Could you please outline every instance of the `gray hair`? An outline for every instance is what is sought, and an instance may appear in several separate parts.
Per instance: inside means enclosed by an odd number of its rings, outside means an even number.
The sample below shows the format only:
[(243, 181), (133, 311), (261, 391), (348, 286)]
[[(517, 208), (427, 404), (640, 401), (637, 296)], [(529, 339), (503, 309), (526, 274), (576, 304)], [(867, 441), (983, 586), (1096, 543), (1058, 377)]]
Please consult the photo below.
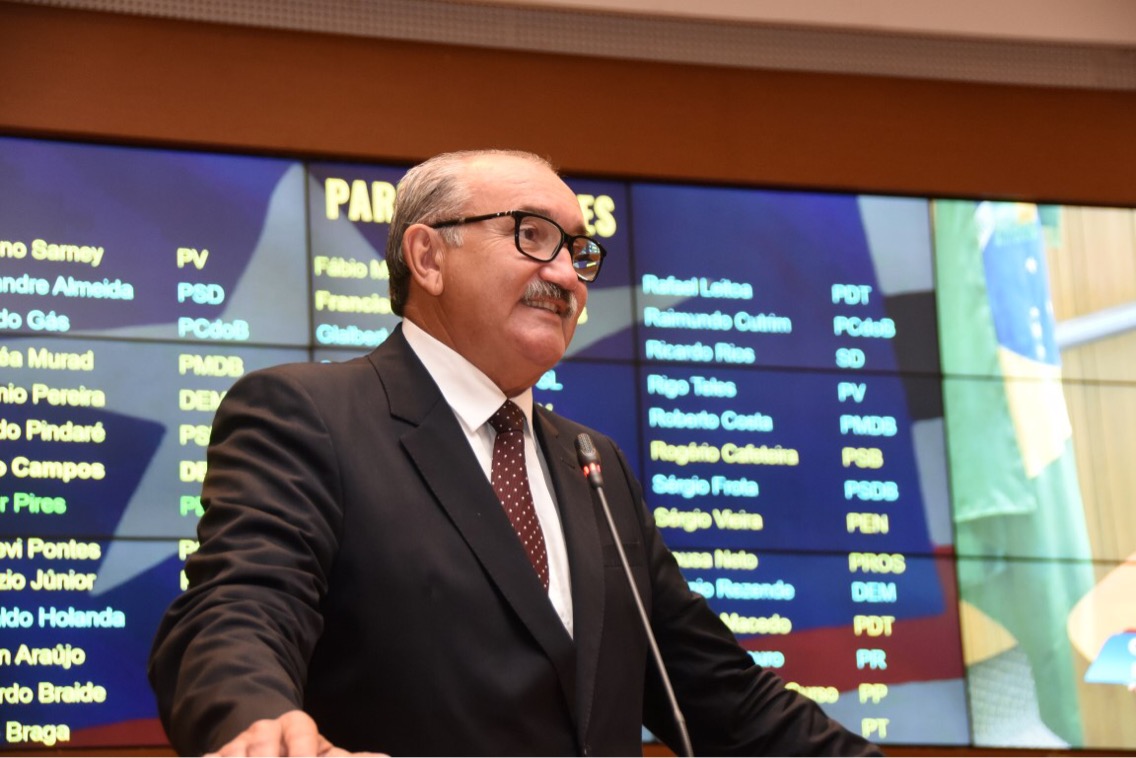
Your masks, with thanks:
[[(386, 260), (388, 268), (391, 306), (394, 313), (401, 316), (408, 296), (411, 276), (402, 251), (402, 243), (406, 230), (414, 223), (429, 224), (461, 216), (471, 200), (470, 192), (465, 177), (466, 164), (475, 159), (488, 156), (498, 156), (520, 158), (545, 166), (555, 173), (555, 168), (547, 159), (529, 152), (514, 150), (486, 149), (442, 153), (411, 168), (398, 183), (394, 210), (390, 224), (386, 247)], [(438, 230), (448, 245), (455, 246), (462, 244), (461, 230), (455, 226)]]

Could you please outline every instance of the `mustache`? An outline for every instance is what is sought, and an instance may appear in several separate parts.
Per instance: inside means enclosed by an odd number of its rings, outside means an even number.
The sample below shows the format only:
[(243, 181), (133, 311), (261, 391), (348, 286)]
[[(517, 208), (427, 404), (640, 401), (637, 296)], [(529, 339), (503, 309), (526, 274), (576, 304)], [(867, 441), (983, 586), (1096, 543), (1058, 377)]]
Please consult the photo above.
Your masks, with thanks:
[(578, 314), (579, 304), (575, 293), (554, 283), (538, 279), (529, 283), (522, 296), (522, 304), (538, 306), (554, 300), (562, 305), (562, 314), (572, 319)]

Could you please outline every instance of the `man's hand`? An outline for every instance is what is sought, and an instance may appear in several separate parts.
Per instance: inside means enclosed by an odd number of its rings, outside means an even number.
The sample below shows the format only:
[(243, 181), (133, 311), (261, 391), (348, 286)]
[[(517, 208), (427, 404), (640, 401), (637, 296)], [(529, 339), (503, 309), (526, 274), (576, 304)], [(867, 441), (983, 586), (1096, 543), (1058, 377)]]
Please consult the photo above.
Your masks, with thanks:
[(243, 732), (209, 756), (347, 756), (353, 754), (334, 746), (320, 734), (317, 726), (312, 718), (302, 710), (292, 710), (275, 719), (266, 719), (255, 722)]

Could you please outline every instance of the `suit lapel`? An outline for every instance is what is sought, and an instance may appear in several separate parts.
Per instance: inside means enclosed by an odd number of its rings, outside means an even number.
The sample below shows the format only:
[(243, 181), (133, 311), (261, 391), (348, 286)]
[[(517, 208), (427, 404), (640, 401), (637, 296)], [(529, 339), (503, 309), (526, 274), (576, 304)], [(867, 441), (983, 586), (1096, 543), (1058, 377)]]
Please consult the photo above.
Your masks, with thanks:
[(385, 388), (392, 415), (411, 424), (401, 438), (402, 445), (439, 503), (500, 592), (548, 656), (558, 674), (566, 701), (574, 712), (576, 693), (576, 664), (573, 643), (545, 593), (505, 513), (465, 439), (462, 428), (437, 387), (398, 330), (370, 356)]
[(577, 700), (579, 739), (585, 744), (594, 698), (604, 617), (604, 572), (601, 543), (595, 503), (591, 489), (580, 469), (575, 450), (575, 440), (561, 433), (550, 416), (537, 406), (533, 412), (538, 440), (543, 448), (555, 491), (569, 558), (572, 588), (574, 638), (577, 657)]

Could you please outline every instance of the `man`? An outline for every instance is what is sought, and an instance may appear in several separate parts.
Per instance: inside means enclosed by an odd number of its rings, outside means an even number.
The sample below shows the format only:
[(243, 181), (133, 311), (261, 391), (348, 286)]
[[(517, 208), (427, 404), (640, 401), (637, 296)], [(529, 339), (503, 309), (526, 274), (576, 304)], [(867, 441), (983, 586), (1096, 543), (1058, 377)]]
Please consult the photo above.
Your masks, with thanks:
[[(691, 594), (647, 513), (639, 486), (611, 440), (533, 405), (530, 387), (564, 355), (604, 255), (586, 236), (577, 198), (545, 161), (526, 153), (488, 151), (441, 155), (411, 170), (401, 183), (387, 251), (393, 306), (405, 321), (387, 341), (367, 357), (332, 365), (300, 364), (249, 374), (232, 388), (218, 412), (209, 453), (199, 551), (186, 564), (191, 588), (173, 604), (159, 630), (151, 660), (151, 677), (170, 739), (183, 752), (219, 751), (225, 755), (311, 754), (374, 749), (397, 754), (638, 754), (642, 723), (676, 748), (676, 730), (598, 501), (580, 472), (574, 446), (577, 435), (588, 430), (607, 469), (607, 498), (698, 753), (861, 753), (875, 750), (751, 661), (699, 595)], [(523, 413), (523, 452), (510, 454), (527, 472), (526, 495), (501, 489), (497, 445), (520, 434), (496, 426), (507, 398)]]

